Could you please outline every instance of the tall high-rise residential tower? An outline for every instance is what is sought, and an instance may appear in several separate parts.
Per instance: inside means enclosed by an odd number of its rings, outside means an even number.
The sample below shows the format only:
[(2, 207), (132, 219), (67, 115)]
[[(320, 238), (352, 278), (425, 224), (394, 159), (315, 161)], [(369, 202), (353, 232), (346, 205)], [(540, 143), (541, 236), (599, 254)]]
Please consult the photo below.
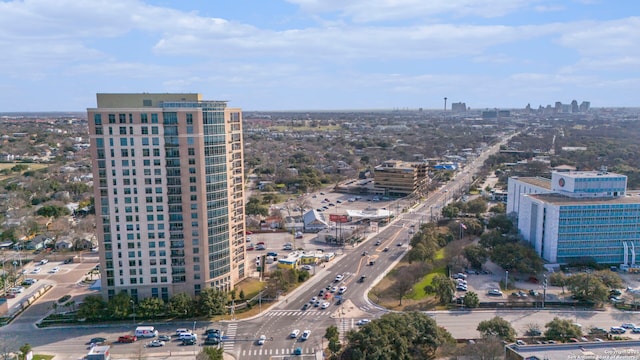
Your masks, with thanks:
[(202, 100), (200, 94), (142, 94), (97, 94), (97, 107), (88, 109), (93, 167), (97, 234), (100, 246), (101, 281), (103, 294), (109, 298), (120, 292), (126, 292), (134, 299), (157, 297), (167, 300), (175, 293), (198, 295), (206, 286), (229, 291), (246, 273), (242, 114), (241, 109), (227, 107), (227, 102)]

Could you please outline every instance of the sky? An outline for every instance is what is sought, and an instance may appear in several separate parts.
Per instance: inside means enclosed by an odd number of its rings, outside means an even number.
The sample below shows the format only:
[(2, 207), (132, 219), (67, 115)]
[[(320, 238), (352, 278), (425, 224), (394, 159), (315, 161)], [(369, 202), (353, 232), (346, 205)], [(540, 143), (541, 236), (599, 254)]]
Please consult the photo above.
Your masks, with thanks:
[(0, 0), (0, 112), (41, 111), (83, 111), (96, 106), (96, 93), (202, 93), (205, 100), (227, 100), (229, 105), (246, 111), (396, 109), (442, 109), (454, 102), (465, 102), (471, 109), (536, 107), (549, 104), (590, 101), (592, 107), (637, 107), (640, 90), (640, 1), (632, 0), (14, 0)]

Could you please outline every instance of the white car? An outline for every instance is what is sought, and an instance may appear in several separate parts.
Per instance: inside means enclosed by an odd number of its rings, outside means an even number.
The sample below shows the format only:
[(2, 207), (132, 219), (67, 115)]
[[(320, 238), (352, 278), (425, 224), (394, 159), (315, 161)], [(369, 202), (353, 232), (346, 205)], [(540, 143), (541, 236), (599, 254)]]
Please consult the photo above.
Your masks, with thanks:
[(165, 345), (165, 341), (159, 340), (153, 340), (147, 345), (150, 347), (161, 347)]
[(295, 329), (291, 332), (290, 337), (291, 338), (297, 338), (300, 333), (300, 330), (299, 329)]
[(488, 291), (488, 295), (498, 296), (502, 296), (504, 294), (498, 289), (491, 289)]
[(322, 302), (321, 308), (323, 309), (327, 309), (330, 305), (330, 303), (328, 302), (324, 302), (323, 304)]
[(311, 298), (310, 303), (314, 303), (319, 299), (315, 296)]
[(358, 326), (362, 326), (370, 322), (370, 320), (368, 319), (363, 319), (359, 320), (356, 324)]
[(346, 286), (343, 286), (339, 288), (338, 293), (340, 294), (344, 294), (346, 292), (347, 288)]
[(53, 268), (48, 272), (51, 273), (57, 273), (60, 269), (61, 268), (57, 266)]
[(338, 282), (343, 280), (344, 276), (345, 275), (339, 274), (338, 274), (335, 279), (334, 282)]
[(311, 271), (313, 269), (311, 265), (305, 265), (301, 267), (303, 268), (302, 269), (307, 271)]
[(32, 271), (33, 274), (36, 274), (40, 273), (41, 269), (40, 267), (35, 267)]
[(185, 328), (180, 328), (176, 330), (176, 335), (180, 336), (183, 333), (191, 333), (191, 330), (189, 330)]
[(309, 330), (304, 330), (304, 331), (300, 339), (302, 341), (308, 340), (308, 339), (310, 336), (311, 331)]
[(330, 291), (332, 293), (336, 293), (334, 292), (338, 291), (338, 287), (335, 286), (331, 288)]
[(266, 336), (264, 335), (260, 335), (260, 336), (257, 342), (258, 345), (264, 345), (264, 344), (266, 340)]

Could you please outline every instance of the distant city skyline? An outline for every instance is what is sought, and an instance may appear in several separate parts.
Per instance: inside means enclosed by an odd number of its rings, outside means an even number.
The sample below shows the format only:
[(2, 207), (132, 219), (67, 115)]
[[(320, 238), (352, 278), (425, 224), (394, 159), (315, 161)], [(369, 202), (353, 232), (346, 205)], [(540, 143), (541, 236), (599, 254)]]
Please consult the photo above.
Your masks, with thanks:
[(252, 111), (338, 110), (355, 109), (442, 109), (445, 96), (449, 111), (453, 103), (465, 103), (470, 109), (532, 107), (587, 101), (594, 107), (638, 107), (636, 95), (640, 90), (640, 17), (634, 16), (640, 8), (634, 1), (574, 0), (432, 0), (354, 0), (346, 1), (294, 0), (278, 1), (250, 0), (215, 2), (200, 0), (104, 0), (82, 1), (60, 0), (0, 0), (0, 40), (3, 50), (0, 84), (0, 112), (79, 111), (96, 106), (95, 93), (180, 92), (201, 92), (207, 99), (228, 100), (230, 106)]

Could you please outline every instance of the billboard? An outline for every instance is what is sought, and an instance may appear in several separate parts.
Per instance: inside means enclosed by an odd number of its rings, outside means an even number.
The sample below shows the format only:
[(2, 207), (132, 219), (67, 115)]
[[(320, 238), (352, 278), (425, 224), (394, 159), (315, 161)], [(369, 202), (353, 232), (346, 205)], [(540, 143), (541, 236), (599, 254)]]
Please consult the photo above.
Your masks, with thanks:
[(348, 222), (347, 216), (345, 215), (330, 214), (329, 216), (329, 220), (332, 222), (339, 223), (344, 223)]

